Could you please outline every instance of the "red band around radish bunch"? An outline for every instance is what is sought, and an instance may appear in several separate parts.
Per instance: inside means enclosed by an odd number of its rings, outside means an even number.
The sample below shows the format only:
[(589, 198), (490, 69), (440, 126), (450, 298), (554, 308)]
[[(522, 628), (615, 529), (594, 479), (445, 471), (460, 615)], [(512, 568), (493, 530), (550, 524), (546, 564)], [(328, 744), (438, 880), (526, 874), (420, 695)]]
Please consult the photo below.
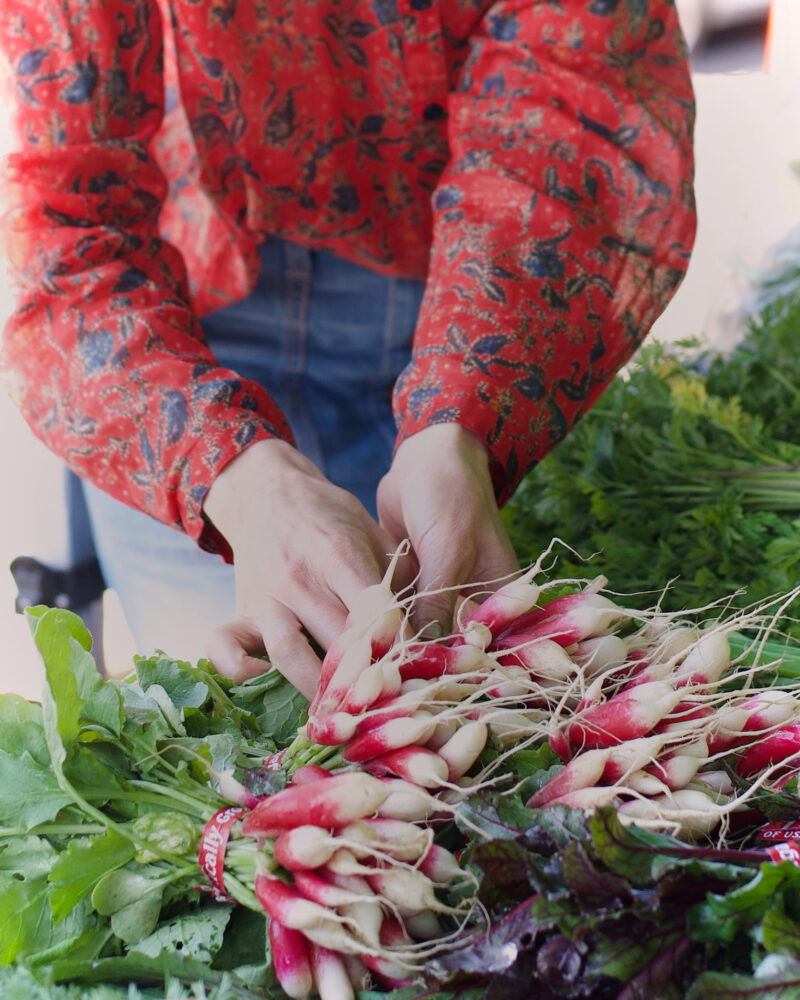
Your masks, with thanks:
[(248, 812), (246, 808), (235, 806), (228, 806), (217, 811), (206, 824), (200, 839), (198, 854), (199, 865), (211, 884), (210, 892), (215, 900), (222, 902), (234, 902), (225, 891), (223, 878), (225, 855), (228, 842), (233, 824)]

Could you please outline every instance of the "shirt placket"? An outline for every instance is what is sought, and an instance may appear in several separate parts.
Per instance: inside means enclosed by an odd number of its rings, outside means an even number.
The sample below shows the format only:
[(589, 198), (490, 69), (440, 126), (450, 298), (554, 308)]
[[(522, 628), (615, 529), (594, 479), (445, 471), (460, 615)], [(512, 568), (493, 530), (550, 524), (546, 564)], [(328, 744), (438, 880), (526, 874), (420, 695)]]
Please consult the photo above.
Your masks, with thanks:
[(447, 72), (442, 35), (441, 13), (439, 0), (399, 0), (399, 6), (403, 15), (404, 33), (403, 46), (406, 74), (410, 85), (412, 109), (427, 119), (443, 117), (448, 85)]

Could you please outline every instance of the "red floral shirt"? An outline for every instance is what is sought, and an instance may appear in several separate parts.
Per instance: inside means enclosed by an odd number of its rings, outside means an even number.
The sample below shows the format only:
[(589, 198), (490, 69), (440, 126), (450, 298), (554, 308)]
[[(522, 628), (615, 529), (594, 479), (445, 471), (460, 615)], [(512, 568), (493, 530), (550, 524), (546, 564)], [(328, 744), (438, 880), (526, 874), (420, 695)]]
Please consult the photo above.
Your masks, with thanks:
[(224, 465), (255, 440), (277, 435), (292, 439), (284, 417), (262, 388), (217, 365), (204, 342), (197, 317), (248, 294), (258, 273), (257, 245), (268, 233), (327, 250), (386, 274), (427, 279), (412, 363), (397, 383), (394, 401), (400, 440), (433, 423), (454, 420), (473, 430), (489, 447), (497, 493), (502, 503), (531, 466), (562, 438), (639, 344), (683, 277), (693, 237), (692, 158), (693, 94), (672, 0), (5, 0), (0, 32), (20, 144), (9, 159), (8, 253), (20, 286), (18, 307), (4, 334), (4, 358), (16, 375), (19, 404), (32, 427), (73, 469), (127, 503), (184, 530), (208, 548), (223, 547), (201, 512), (205, 491)]

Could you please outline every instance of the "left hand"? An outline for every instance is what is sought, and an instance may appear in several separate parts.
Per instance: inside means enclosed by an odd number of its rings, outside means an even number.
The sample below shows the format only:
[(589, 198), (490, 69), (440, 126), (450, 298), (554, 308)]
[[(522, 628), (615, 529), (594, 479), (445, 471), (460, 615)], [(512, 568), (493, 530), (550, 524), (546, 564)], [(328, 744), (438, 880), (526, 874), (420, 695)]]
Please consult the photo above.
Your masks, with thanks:
[[(397, 450), (391, 468), (379, 484), (377, 498), (379, 522), (396, 543), (408, 537), (420, 570), (415, 589), (422, 595), (416, 603), (413, 624), (416, 630), (434, 623), (447, 635), (452, 629), (456, 602), (472, 593), (478, 600), (519, 572), (519, 566), (498, 510), (489, 471), (489, 457), (486, 448), (474, 434), (455, 423), (433, 425), (405, 440)], [(441, 590), (433, 595), (423, 593), (430, 590)]]

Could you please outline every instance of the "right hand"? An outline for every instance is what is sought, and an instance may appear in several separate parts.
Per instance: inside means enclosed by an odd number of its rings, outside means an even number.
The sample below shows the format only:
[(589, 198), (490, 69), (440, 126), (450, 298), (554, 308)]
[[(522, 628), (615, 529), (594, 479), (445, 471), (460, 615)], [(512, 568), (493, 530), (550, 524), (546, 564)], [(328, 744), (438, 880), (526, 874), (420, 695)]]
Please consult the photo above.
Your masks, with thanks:
[[(236, 586), (237, 619), (215, 630), (209, 646), (209, 657), (222, 674), (240, 682), (269, 668), (257, 655), (266, 651), (272, 664), (310, 700), (315, 694), (322, 665), (309, 640), (309, 635), (325, 650), (343, 630), (347, 614), (359, 592), (381, 580), (395, 544), (354, 496), (331, 483), (309, 459), (283, 440), (273, 439), (251, 445), (225, 467), (206, 494), (205, 512), (233, 549)], [(408, 585), (413, 577), (414, 565), (408, 556), (399, 562), (394, 581), (395, 589)]]

